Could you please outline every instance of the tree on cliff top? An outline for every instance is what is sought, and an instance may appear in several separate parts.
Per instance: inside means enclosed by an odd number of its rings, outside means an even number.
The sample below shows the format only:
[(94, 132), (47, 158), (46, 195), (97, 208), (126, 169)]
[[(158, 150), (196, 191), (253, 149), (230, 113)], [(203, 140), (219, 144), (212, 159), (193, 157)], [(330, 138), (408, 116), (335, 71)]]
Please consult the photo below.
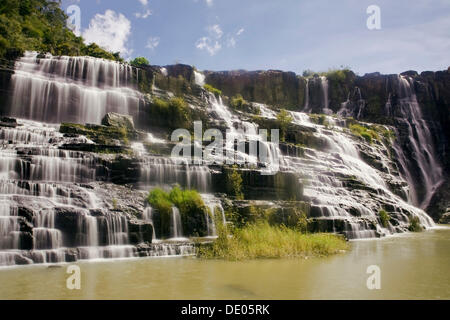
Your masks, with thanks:
[(132, 66), (139, 67), (150, 65), (150, 62), (144, 57), (136, 57), (136, 58), (130, 61), (130, 63)]
[(2, 0), (0, 3), (0, 58), (10, 59), (11, 60), (21, 56), (27, 50), (49, 53), (56, 55), (66, 55), (73, 56), (86, 55), (118, 61), (124, 61), (120, 57), (119, 53), (111, 53), (101, 48), (97, 44), (85, 45), (82, 38), (75, 35), (66, 25), (67, 16), (60, 7), (60, 1), (34, 0)]

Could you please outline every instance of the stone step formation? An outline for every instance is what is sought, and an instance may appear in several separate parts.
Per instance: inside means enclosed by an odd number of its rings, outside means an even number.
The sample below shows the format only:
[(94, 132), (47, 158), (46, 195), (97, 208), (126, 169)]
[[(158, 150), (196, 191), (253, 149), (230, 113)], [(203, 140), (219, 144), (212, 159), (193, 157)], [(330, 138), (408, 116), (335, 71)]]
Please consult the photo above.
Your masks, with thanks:
[[(70, 262), (85, 259), (132, 258), (149, 256), (190, 255), (196, 253), (191, 237), (204, 237), (205, 241), (217, 235), (216, 219), (207, 214), (197, 219), (183, 219), (175, 206), (170, 216), (164, 216), (145, 201), (148, 191), (156, 187), (170, 188), (175, 185), (199, 191), (207, 208), (224, 223), (228, 223), (225, 212), (228, 208), (249, 222), (269, 214), (271, 222), (295, 227), (303, 215), (308, 219), (307, 229), (312, 232), (335, 232), (354, 239), (379, 237), (408, 230), (411, 218), (416, 218), (424, 228), (434, 227), (434, 221), (422, 210), (435, 202), (433, 197), (444, 182), (444, 166), (435, 143), (437, 129), (422, 111), (416, 92), (414, 77), (409, 75), (391, 77), (392, 93), (385, 105), (393, 122), (381, 124), (362, 122), (367, 104), (362, 102), (365, 90), (353, 89), (337, 111), (334, 104), (333, 81), (325, 76), (304, 80), (306, 97), (296, 110), (288, 110), (291, 120), (280, 144), (258, 139), (258, 129), (279, 129), (277, 117), (280, 105), (277, 101), (263, 101), (264, 94), (253, 95), (255, 102), (246, 103), (243, 108), (232, 108), (229, 97), (219, 97), (203, 88), (205, 83), (221, 83), (226, 95), (238, 90), (239, 82), (233, 87), (226, 74), (196, 71), (182, 65), (142, 70), (120, 63), (85, 57), (56, 57), (27, 52), (7, 76), (3, 90), (8, 98), (2, 99), (0, 129), (0, 266), (23, 264)], [(256, 139), (259, 147), (268, 150), (268, 162), (248, 157), (248, 148), (238, 155), (247, 162), (234, 168), (222, 163), (192, 162), (169, 157), (175, 143), (169, 140), (175, 114), (164, 115), (156, 106), (156, 99), (168, 100), (181, 92), (187, 105), (190, 120), (202, 120), (205, 127), (228, 131), (234, 140), (248, 144)], [(229, 190), (227, 180), (233, 169), (241, 176), (243, 201)], [(274, 160), (279, 162), (278, 172), (267, 175)], [(289, 90), (289, 81), (304, 81), (288, 76), (285, 90)], [(275, 71), (265, 77), (279, 77)], [(142, 87), (143, 78), (150, 88)], [(253, 77), (238, 73), (238, 77)], [(235, 148), (234, 142), (225, 148)]]

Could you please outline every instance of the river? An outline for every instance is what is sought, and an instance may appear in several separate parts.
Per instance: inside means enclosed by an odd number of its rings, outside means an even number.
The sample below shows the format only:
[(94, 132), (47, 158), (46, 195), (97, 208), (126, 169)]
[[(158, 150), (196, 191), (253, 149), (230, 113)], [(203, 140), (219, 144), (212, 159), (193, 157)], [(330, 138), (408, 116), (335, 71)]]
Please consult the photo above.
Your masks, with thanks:
[[(376, 240), (363, 240), (351, 242), (351, 250), (346, 253), (324, 258), (281, 260), (261, 260), (241, 262), (211, 261), (200, 260), (192, 257), (184, 258), (153, 258), (128, 260), (80, 262), (81, 278), (81, 290), (70, 290), (66, 288), (67, 265), (53, 266), (38, 265), (0, 269), (0, 299), (450, 299), (450, 227), (440, 227), (420, 234), (407, 234)], [(366, 272), (369, 265), (378, 265), (381, 271), (381, 290), (368, 290), (366, 283), (369, 276)]]

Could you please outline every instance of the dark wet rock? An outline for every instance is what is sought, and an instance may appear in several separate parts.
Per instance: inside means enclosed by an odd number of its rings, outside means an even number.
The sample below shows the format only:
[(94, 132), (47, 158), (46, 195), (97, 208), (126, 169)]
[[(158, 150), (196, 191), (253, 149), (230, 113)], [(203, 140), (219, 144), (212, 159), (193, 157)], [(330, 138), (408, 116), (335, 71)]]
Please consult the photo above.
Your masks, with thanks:
[[(303, 187), (299, 179), (294, 173), (286, 172), (278, 172), (274, 174), (266, 175), (257, 170), (238, 170), (241, 176), (244, 196), (245, 199), (264, 200), (301, 200), (303, 195)], [(212, 174), (212, 182), (215, 192), (224, 192), (230, 194), (231, 190), (227, 190), (227, 186), (228, 172), (232, 169), (225, 167), (223, 167), (221, 172), (216, 172)]]
[(0, 120), (0, 127), (9, 127), (14, 128), (18, 126), (17, 121), (15, 118), (5, 117), (1, 117)]
[(33, 264), (33, 260), (30, 259), (19, 254), (16, 254), (14, 258), (15, 258), (15, 264), (18, 265), (26, 265)]
[(443, 214), (439, 221), (440, 224), (450, 224), (450, 207), (445, 214)]
[(243, 96), (245, 100), (263, 103), (280, 107), (288, 108), (294, 110), (300, 110), (304, 104), (305, 94), (305, 81), (292, 72), (285, 72), (276, 70), (260, 71), (251, 71), (238, 70), (234, 71), (227, 71), (219, 72), (205, 71), (206, 82), (219, 89), (226, 95), (231, 97), (239, 93)]
[(151, 243), (152, 241), (153, 227), (151, 223), (145, 222), (138, 220), (129, 220), (128, 223), (128, 230), (129, 240), (131, 244), (138, 244), (144, 242), (146, 242)]

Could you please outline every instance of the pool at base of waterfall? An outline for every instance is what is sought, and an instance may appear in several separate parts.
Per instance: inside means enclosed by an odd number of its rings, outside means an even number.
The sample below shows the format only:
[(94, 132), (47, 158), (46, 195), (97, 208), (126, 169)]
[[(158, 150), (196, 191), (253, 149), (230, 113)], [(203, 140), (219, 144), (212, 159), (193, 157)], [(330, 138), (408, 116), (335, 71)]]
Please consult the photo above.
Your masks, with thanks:
[[(129, 260), (114, 260), (81, 262), (77, 263), (81, 272), (81, 290), (68, 290), (66, 282), (71, 275), (67, 273), (68, 264), (52, 267), (40, 265), (8, 268), (0, 269), (0, 299), (450, 299), (450, 227), (446, 226), (420, 233), (409, 233), (376, 240), (351, 241), (351, 251), (326, 258), (298, 259), (279, 259), (236, 262), (203, 260), (195, 258), (145, 258)], [(380, 271), (380, 289), (368, 290), (367, 281), (373, 274), (367, 272), (369, 266), (378, 266)]]

